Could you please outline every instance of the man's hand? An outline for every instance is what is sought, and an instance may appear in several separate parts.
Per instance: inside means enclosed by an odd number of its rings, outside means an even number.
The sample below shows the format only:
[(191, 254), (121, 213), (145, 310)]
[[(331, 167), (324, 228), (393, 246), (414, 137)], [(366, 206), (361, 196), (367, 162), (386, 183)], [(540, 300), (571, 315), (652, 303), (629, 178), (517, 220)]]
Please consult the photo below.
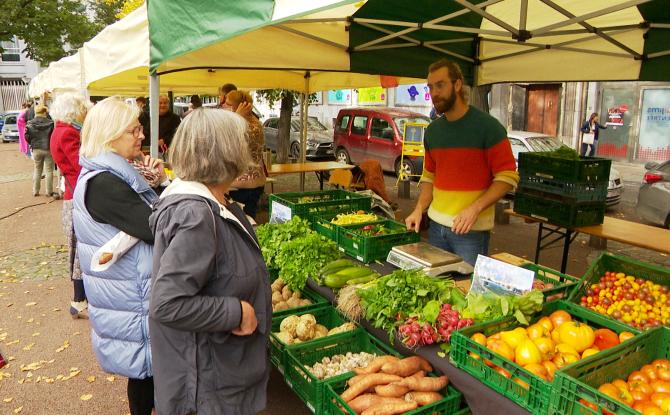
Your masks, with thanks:
[(251, 104), (246, 102), (241, 102), (235, 112), (240, 115), (244, 117), (246, 117), (252, 113), (252, 108), (253, 108)]
[(232, 331), (233, 334), (239, 336), (247, 336), (252, 334), (256, 330), (258, 322), (257, 321), (254, 308), (246, 301), (240, 301), (242, 308), (242, 321), (239, 328)]
[(415, 209), (405, 220), (407, 230), (413, 230), (418, 233), (420, 229), (423, 211), (419, 209)]
[(453, 220), (452, 231), (456, 234), (467, 234), (471, 229), (478, 217), (481, 212), (476, 206), (470, 204), (470, 206), (461, 211)]

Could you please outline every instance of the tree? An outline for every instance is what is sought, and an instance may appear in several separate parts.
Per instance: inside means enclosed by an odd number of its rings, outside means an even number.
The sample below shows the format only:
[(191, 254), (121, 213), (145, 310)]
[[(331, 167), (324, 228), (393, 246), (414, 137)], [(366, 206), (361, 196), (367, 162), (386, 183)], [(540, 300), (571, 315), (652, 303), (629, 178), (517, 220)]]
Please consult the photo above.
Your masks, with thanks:
[(80, 0), (3, 0), (0, 16), (0, 41), (13, 41), (15, 37), (24, 40), (26, 44), (24, 51), (29, 57), (43, 64), (58, 60), (67, 55), (69, 51), (79, 48), (96, 33), (96, 27), (88, 18), (86, 4)]
[(260, 90), (256, 91), (257, 97), (263, 99), (268, 102), (271, 109), (277, 101), (281, 101), (280, 111), (280, 115), (278, 127), (277, 144), (277, 163), (284, 163), (288, 161), (288, 154), (290, 139), (290, 126), (293, 106), (298, 93), (294, 91), (282, 89), (268, 89), (266, 90)]
[[(145, 0), (122, 0), (121, 10), (117, 13), (116, 18), (120, 19), (124, 17), (136, 9), (143, 4)], [(116, 1), (114, 0), (105, 0), (108, 1)]]

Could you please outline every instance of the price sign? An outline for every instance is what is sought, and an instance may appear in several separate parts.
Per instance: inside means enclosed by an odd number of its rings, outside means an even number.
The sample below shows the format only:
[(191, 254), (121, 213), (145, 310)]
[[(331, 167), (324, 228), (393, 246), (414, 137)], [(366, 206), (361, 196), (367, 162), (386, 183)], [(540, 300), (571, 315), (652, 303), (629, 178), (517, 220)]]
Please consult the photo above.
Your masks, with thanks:
[(488, 257), (479, 254), (474, 269), (474, 274), (472, 288), (480, 287), (501, 294), (522, 294), (532, 289), (535, 274), (533, 271), (522, 268)]
[(290, 208), (276, 201), (272, 201), (271, 208), (271, 214), (269, 222), (272, 223), (282, 223), (291, 220), (292, 216), (292, 212)]

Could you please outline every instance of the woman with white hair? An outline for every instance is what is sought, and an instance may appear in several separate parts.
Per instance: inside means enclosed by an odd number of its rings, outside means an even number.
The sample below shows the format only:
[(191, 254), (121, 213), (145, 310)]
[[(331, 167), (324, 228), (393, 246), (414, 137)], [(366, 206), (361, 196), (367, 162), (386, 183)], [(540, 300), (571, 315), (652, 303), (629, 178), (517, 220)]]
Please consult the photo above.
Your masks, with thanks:
[[(153, 236), (148, 221), (152, 204), (159, 198), (145, 178), (134, 166), (135, 160), (142, 158), (141, 147), (143, 136), (138, 107), (126, 103), (119, 97), (110, 97), (96, 104), (89, 112), (83, 125), (80, 155), (81, 172), (74, 194), (73, 220), (77, 238), (77, 247), (89, 304), (89, 313), (92, 329), (92, 343), (98, 362), (105, 371), (128, 377), (128, 399), (131, 415), (150, 415), (153, 407), (153, 384), (148, 322)], [(138, 239), (137, 243), (105, 270), (94, 270), (90, 263), (97, 250), (121, 231)], [(165, 179), (162, 162), (145, 157), (145, 168), (153, 171), (161, 181)]]
[(50, 109), (50, 114), (55, 123), (50, 140), (50, 150), (54, 161), (61, 173), (65, 186), (65, 191), (63, 197), (62, 222), (68, 245), (69, 257), (69, 272), (74, 288), (74, 295), (70, 307), (70, 313), (73, 318), (87, 318), (87, 301), (78, 258), (76, 254), (76, 240), (72, 223), (72, 198), (81, 168), (79, 164), (80, 133), (84, 120), (89, 109), (92, 105), (90, 101), (82, 95), (74, 93), (66, 93), (57, 95)]
[(253, 228), (238, 205), (227, 198), (226, 194), (234, 180), (247, 170), (250, 160), (249, 150), (245, 139), (246, 123), (242, 117), (229, 111), (199, 108), (182, 121), (172, 142), (170, 158), (174, 173), (177, 177), (163, 193), (150, 219), (155, 236), (153, 281), (151, 294), (149, 323), (154, 373), (156, 408), (159, 415), (199, 414), (236, 415), (255, 414), (264, 409), (269, 372), (267, 344), (272, 315), (269, 277)]

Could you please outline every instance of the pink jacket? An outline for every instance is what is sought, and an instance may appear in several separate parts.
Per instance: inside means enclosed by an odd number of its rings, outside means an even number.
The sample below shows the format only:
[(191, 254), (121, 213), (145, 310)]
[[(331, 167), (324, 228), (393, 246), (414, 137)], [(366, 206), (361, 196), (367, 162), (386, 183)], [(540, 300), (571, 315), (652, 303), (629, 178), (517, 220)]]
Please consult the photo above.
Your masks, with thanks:
[(22, 110), (17, 118), (17, 125), (19, 137), (20, 152), (27, 155), (30, 151), (29, 146), (25, 138), (25, 134), (26, 124), (25, 118), (26, 110)]

